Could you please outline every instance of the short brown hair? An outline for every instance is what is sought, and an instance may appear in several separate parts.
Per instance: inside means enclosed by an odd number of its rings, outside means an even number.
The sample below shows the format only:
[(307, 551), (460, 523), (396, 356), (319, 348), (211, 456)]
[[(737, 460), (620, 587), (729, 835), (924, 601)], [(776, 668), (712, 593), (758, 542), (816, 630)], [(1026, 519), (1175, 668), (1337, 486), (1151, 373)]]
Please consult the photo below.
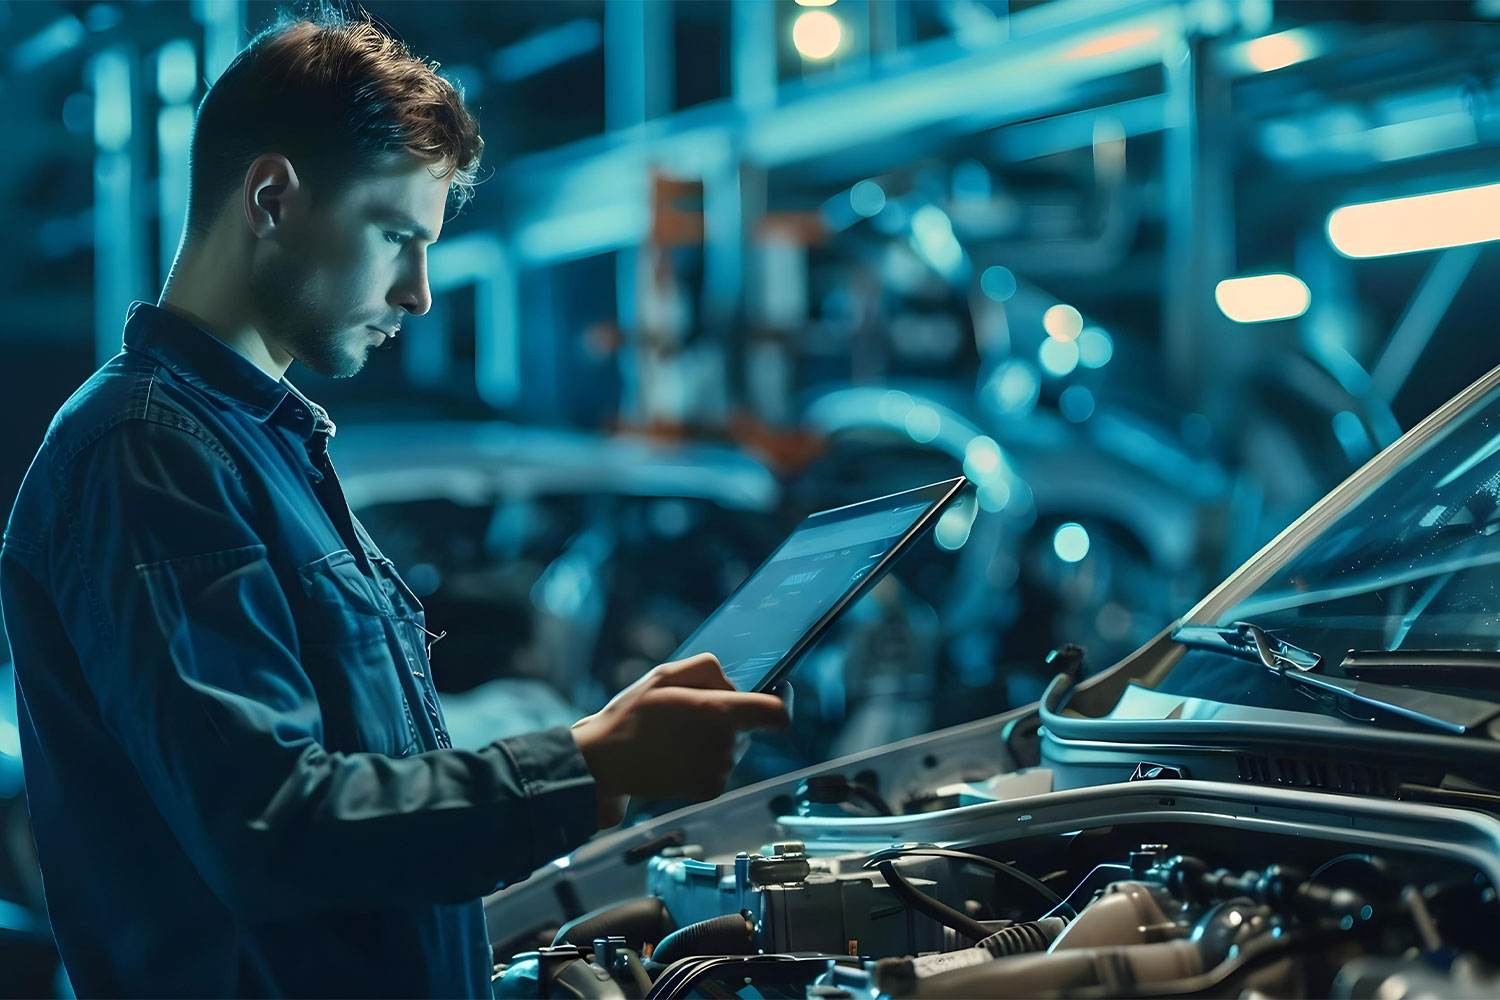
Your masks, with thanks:
[(192, 137), (189, 232), (202, 233), (211, 225), (217, 207), (243, 182), (244, 173), (257, 156), (271, 151), (287, 155), (311, 190), (333, 195), (390, 154), (404, 151), (435, 167), (434, 176), (452, 175), (451, 201), (459, 209), (471, 198), (483, 145), (477, 121), (452, 83), (437, 74), (438, 63), (415, 57), (403, 43), (359, 9), (349, 13), (325, 8), (312, 15), (283, 14), (240, 52), (206, 94), (199, 107)]

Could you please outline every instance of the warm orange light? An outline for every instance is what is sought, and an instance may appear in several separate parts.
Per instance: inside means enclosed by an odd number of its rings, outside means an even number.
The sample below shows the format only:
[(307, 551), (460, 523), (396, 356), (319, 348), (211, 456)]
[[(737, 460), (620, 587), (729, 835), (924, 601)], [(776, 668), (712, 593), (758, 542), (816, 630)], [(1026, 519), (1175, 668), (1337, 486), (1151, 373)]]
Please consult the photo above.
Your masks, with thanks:
[(1079, 44), (1066, 53), (1065, 58), (1072, 59), (1090, 58), (1110, 54), (1152, 42), (1160, 37), (1160, 29), (1156, 27), (1144, 27), (1104, 35)]

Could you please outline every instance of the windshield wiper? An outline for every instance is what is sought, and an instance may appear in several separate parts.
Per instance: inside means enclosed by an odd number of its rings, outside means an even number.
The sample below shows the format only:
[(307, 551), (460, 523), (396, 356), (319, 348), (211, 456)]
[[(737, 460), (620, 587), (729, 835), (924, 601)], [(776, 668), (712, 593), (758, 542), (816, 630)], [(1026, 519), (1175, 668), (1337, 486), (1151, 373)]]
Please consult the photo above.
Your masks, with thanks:
[(1192, 647), (1215, 650), (1262, 665), (1273, 673), (1301, 686), (1336, 695), (1457, 735), (1463, 735), (1500, 715), (1500, 704), (1411, 687), (1400, 687), (1326, 675), (1319, 672), (1323, 660), (1319, 655), (1279, 639), (1253, 623), (1237, 622), (1227, 626), (1185, 625), (1173, 632), (1173, 640)]
[(1480, 683), (1500, 687), (1500, 653), (1480, 650), (1350, 650), (1340, 665), (1346, 676), (1359, 679), (1378, 680), (1395, 684), (1462, 685)]

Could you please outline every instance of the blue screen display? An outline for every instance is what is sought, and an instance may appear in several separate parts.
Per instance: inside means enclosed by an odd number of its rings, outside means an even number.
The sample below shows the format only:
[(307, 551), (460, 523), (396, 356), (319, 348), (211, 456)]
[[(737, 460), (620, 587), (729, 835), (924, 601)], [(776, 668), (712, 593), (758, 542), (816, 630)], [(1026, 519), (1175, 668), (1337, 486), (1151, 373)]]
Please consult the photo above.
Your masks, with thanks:
[(838, 520), (816, 515), (803, 523), (724, 605), (720, 607), (674, 655), (674, 660), (706, 651), (718, 657), (730, 682), (739, 690), (750, 690), (780, 662), (804, 634), (847, 593), (860, 584), (933, 504), (925, 501)]

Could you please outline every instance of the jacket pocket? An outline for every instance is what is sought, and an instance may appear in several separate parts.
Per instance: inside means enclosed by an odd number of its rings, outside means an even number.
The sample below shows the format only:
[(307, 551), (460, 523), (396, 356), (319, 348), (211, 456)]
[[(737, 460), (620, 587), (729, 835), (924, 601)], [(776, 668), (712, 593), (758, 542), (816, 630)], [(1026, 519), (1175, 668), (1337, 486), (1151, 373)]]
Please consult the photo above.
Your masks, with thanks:
[(416, 729), (399, 679), (400, 661), (392, 650), (394, 623), (375, 600), (371, 585), (348, 550), (335, 551), (297, 569), (306, 599), (298, 625), (303, 665), (318, 692), (324, 722), (325, 744), (331, 750), (350, 752), (367, 751), (396, 756), (408, 755), (417, 747)]

